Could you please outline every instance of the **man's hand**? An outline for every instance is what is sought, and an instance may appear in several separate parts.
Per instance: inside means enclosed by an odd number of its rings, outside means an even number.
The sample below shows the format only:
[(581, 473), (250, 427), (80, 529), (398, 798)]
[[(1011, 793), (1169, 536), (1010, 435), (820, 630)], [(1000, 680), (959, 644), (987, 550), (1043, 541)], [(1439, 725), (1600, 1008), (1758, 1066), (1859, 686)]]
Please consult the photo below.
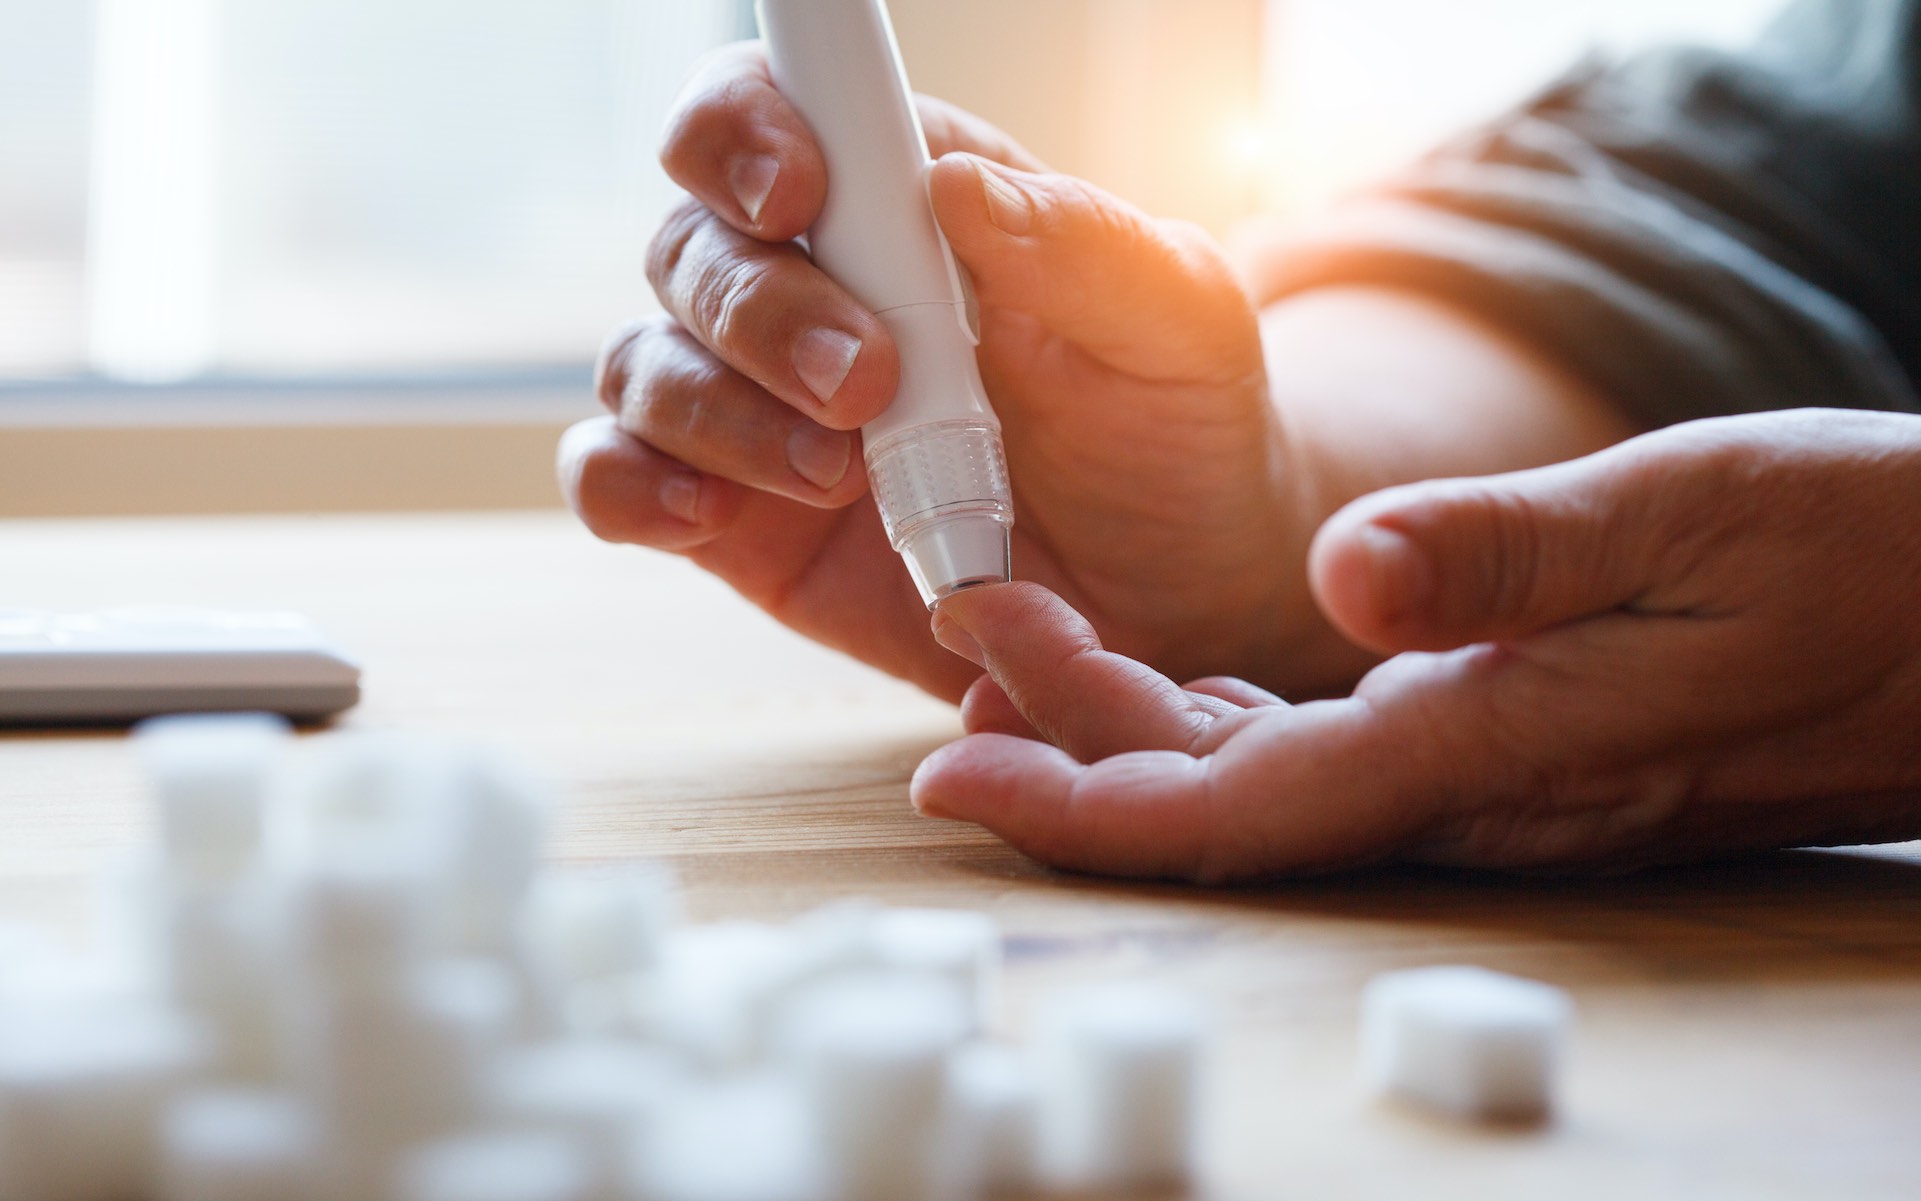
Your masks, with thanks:
[[(1324, 644), (1342, 645), (1314, 615), (1301, 568), (1312, 523), (1302, 521), (1268, 392), (1255, 310), (1211, 242), (1195, 228), (1155, 220), (1080, 181), (1049, 173), (1004, 135), (945, 104), (921, 102), (936, 165), (929, 185), (938, 220), (975, 281), (982, 310), (981, 368), (1003, 424), (1018, 503), (1016, 569), (1068, 598), (1132, 655), (1187, 668), (1269, 661), (1292, 613)], [(886, 328), (812, 264), (794, 240), (818, 217), (828, 185), (821, 156), (801, 120), (773, 88), (758, 46), (734, 46), (711, 58), (688, 87), (669, 131), (662, 162), (693, 197), (668, 220), (652, 250), (650, 276), (666, 313), (620, 334), (603, 357), (600, 394), (613, 415), (575, 427), (562, 446), (562, 478), (574, 506), (597, 535), (685, 553), (796, 630), (953, 698), (973, 676), (927, 637), (925, 610), (885, 538), (867, 493), (857, 430), (892, 401), (899, 364)]]
[(1220, 881), (1397, 859), (1497, 867), (1616, 868), (1778, 846), (1888, 841), (1921, 833), (1921, 418), (1819, 410), (1691, 423), (1559, 467), (1390, 489), (1353, 503), (1322, 528), (1312, 552), (1313, 586), (1328, 617), (1354, 641), (1391, 656), (1346, 699), (1290, 705), (1237, 681), (1207, 680), (1183, 688), (1106, 650), (1067, 605), (1028, 584), (984, 589), (945, 600), (934, 618), (937, 638), (987, 669), (963, 706), (971, 736), (932, 755), (914, 779), (913, 800), (927, 814), (980, 822), (1047, 863), (1104, 873)]

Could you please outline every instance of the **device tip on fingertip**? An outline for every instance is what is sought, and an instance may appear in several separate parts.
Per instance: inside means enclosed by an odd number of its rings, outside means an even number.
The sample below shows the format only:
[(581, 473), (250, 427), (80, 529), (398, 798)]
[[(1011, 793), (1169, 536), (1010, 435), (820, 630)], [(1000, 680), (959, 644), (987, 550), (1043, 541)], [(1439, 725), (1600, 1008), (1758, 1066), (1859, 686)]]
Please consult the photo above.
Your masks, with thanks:
[(1007, 522), (995, 513), (977, 512), (960, 514), (926, 524), (902, 537), (899, 550), (930, 613), (946, 598), (968, 589), (1011, 580), (1011, 531)]

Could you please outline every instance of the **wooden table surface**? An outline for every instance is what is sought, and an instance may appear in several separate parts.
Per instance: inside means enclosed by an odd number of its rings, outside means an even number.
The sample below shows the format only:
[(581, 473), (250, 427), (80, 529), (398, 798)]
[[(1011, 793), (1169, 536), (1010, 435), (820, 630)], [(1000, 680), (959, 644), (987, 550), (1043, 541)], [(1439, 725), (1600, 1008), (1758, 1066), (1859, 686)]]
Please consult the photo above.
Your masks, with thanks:
[[(1131, 885), (1049, 873), (976, 830), (917, 819), (904, 798), (917, 759), (959, 730), (952, 709), (793, 637), (699, 573), (668, 557), (597, 544), (558, 514), (0, 522), (0, 605), (65, 608), (144, 602), (294, 608), (310, 614), (365, 663), (366, 701), (342, 725), (465, 733), (515, 747), (566, 786), (551, 853), (564, 862), (664, 857), (681, 871), (694, 917), (782, 917), (836, 897), (986, 909), (1009, 931), (1009, 1028), (1040, 991), (1069, 980), (1151, 976), (1199, 990), (1224, 1018), (1209, 1074), (1204, 1196), (1222, 1198), (1888, 1198), (1921, 1196), (1921, 846), (1795, 854), (1597, 882), (1531, 881), (1428, 872), (1391, 872), (1228, 892)], [(1575, 993), (1580, 1023), (1561, 1118), (1543, 1129), (1472, 1133), (1367, 1103), (1354, 1086), (1355, 995), (1375, 971), (1439, 962), (1471, 962), (1559, 983)], [(148, 828), (144, 798), (122, 739), (101, 732), (0, 735), (0, 915), (75, 921), (89, 873)]]

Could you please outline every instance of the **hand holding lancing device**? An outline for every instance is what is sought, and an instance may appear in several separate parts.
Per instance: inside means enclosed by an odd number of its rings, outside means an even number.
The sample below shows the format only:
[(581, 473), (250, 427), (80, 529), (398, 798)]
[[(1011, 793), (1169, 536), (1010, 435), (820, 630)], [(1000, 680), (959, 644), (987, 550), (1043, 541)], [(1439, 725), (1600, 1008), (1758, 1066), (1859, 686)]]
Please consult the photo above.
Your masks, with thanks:
[[(1276, 637), (1275, 614), (1298, 614), (1347, 661), (1357, 658), (1314, 615), (1300, 570), (1310, 524), (1295, 516), (1301, 478), (1281, 448), (1254, 308), (1216, 247), (1197, 228), (1156, 220), (1083, 182), (1051, 173), (996, 129), (939, 101), (922, 100), (922, 115), (936, 163), (929, 183), (934, 210), (957, 256), (972, 272), (982, 307), (982, 371), (1002, 422), (1020, 504), (1013, 554), (1016, 570), (1069, 598), (1133, 653), (1165, 662), (1252, 664)], [(772, 85), (757, 45), (722, 50), (695, 76), (678, 107), (661, 159), (693, 197), (668, 218), (652, 249), (649, 274), (666, 313), (619, 334), (603, 360), (600, 393), (613, 415), (578, 425), (561, 446), (563, 484), (582, 519), (601, 537), (682, 552), (801, 633), (952, 698), (972, 676), (926, 637), (926, 612), (884, 536), (868, 492), (857, 430), (893, 400), (899, 363), (886, 327), (813, 265), (795, 241), (818, 216), (827, 188), (823, 162), (803, 123)]]

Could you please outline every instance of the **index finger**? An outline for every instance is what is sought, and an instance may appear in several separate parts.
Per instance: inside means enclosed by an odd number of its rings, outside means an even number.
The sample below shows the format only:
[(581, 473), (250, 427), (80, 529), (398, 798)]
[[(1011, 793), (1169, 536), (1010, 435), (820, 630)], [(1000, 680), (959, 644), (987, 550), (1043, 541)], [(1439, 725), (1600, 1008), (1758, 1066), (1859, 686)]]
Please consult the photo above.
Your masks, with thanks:
[(970, 153), (1023, 171), (1044, 172), (1048, 170), (1044, 163), (1013, 138), (982, 118), (958, 106), (935, 97), (917, 94), (915, 99), (931, 158), (937, 159), (954, 152)]
[(1092, 627), (1060, 598), (1037, 584), (1019, 582), (966, 590), (942, 599), (933, 619), (936, 639), (984, 667), (1024, 719), (1043, 736), (1085, 763), (1134, 750), (1198, 751), (1219, 720), (1240, 706), (1186, 691), (1143, 664), (1105, 650)]
[[(757, 41), (727, 44), (700, 61), (676, 101), (659, 158), (670, 177), (735, 228), (766, 241), (788, 241), (805, 232), (819, 216), (827, 191), (826, 163), (806, 122), (774, 85), (763, 45)], [(973, 114), (937, 98), (918, 96), (916, 100), (932, 158), (961, 150), (1028, 171), (1045, 170), (1043, 164), (1008, 135)]]
[(786, 242), (805, 232), (818, 217), (826, 195), (826, 163), (809, 129), (798, 113), (775, 88), (763, 48), (757, 41), (722, 46), (699, 62), (674, 105), (659, 158), (672, 180), (740, 231), (767, 241)]

